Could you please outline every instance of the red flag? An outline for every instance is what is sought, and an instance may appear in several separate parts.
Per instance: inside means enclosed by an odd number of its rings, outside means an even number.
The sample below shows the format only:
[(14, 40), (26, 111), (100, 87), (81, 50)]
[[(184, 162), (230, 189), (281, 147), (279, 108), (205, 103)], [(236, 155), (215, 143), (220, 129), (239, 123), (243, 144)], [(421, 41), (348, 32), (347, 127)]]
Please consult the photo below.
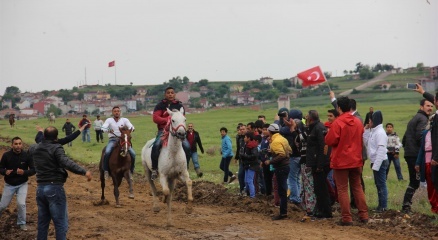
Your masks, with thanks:
[(317, 85), (326, 81), (325, 75), (324, 74), (319, 66), (317, 66), (297, 74), (297, 77), (301, 79), (302, 81), (302, 86), (304, 87), (312, 85)]
[(114, 67), (115, 65), (115, 61), (112, 61), (108, 63), (108, 67)]

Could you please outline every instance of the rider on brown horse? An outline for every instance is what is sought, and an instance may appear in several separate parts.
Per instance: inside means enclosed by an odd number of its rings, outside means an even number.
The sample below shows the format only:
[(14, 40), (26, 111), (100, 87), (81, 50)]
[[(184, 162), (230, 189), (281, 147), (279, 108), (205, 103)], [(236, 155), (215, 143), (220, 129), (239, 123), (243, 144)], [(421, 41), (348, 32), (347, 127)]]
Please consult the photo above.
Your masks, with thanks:
[[(109, 138), (108, 143), (105, 149), (104, 161), (103, 166), (105, 179), (109, 178), (109, 171), (108, 173), (109, 168), (108, 164), (111, 153), (117, 143), (117, 137), (121, 135), (119, 128), (124, 126), (134, 131), (134, 127), (131, 123), (127, 118), (120, 117), (121, 111), (119, 107), (115, 106), (112, 110), (113, 118), (106, 118), (105, 122), (101, 128), (104, 132), (109, 132), (108, 136)], [(135, 163), (135, 158), (136, 154), (131, 146), (128, 151), (129, 151), (132, 160), (131, 163), (131, 170), (130, 168), (131, 180), (134, 171)]]

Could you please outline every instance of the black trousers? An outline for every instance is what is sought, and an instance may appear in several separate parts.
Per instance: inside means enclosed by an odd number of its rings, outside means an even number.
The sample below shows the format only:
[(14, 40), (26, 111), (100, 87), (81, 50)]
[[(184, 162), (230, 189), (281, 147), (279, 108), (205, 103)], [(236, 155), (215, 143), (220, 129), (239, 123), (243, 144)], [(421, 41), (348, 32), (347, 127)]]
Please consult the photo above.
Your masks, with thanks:
[(329, 166), (325, 166), (321, 172), (317, 172), (315, 167), (312, 168), (312, 173), (314, 180), (314, 192), (316, 196), (316, 206), (315, 210), (316, 215), (327, 218), (332, 216), (331, 208), (331, 204), (329, 192), (327, 184), (327, 176), (330, 170)]

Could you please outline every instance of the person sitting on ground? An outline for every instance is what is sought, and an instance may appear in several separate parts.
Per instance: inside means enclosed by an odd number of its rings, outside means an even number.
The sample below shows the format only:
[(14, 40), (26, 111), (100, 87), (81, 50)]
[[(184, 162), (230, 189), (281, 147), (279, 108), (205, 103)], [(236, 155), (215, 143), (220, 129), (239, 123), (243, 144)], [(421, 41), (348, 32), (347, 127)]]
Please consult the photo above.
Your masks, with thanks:
[[(126, 127), (134, 132), (134, 127), (128, 119), (120, 116), (121, 114), (120, 107), (116, 106), (112, 110), (113, 118), (107, 118), (101, 128), (104, 132), (108, 132), (108, 141), (107, 145), (105, 149), (103, 166), (104, 172), (104, 178), (108, 180), (109, 174), (109, 160), (112, 151), (116, 145), (121, 134), (119, 128)], [(128, 150), (131, 156), (131, 162), (130, 177), (132, 180), (135, 166), (135, 159), (136, 155), (131, 145)]]
[[(152, 168), (151, 179), (154, 180), (158, 177), (158, 161), (162, 144), (161, 138), (164, 128), (167, 124), (170, 117), (166, 109), (172, 110), (176, 110), (180, 111), (181, 108), (184, 108), (181, 101), (175, 100), (175, 91), (173, 87), (167, 87), (164, 92), (164, 96), (165, 98), (160, 101), (155, 107), (153, 113), (153, 122), (157, 124), (158, 132), (154, 143), (153, 144), (151, 154)], [(182, 145), (187, 159), (189, 159), (190, 153), (190, 145), (186, 138)], [(184, 113), (185, 115), (185, 109)]]

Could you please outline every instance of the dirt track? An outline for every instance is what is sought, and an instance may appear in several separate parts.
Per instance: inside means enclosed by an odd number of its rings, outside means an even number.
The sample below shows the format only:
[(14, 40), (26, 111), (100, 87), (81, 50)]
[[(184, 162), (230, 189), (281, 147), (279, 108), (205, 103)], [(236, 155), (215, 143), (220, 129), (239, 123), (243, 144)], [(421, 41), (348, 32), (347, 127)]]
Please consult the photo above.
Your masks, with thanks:
[[(304, 213), (296, 208), (289, 207), (289, 219), (280, 221), (271, 221), (270, 216), (279, 210), (269, 205), (268, 200), (261, 196), (255, 201), (227, 192), (225, 187), (208, 182), (200, 181), (195, 181), (193, 187), (194, 199), (194, 210), (192, 214), (185, 214), (184, 209), (186, 196), (184, 187), (179, 186), (174, 198), (172, 210), (174, 227), (166, 227), (166, 213), (164, 203), (160, 213), (156, 214), (152, 213), (152, 200), (143, 177), (137, 174), (134, 187), (135, 199), (128, 199), (127, 182), (122, 183), (121, 192), (121, 200), (122, 208), (115, 208), (112, 192), (112, 186), (107, 187), (106, 195), (111, 204), (102, 206), (96, 206), (92, 204), (100, 199), (100, 184), (97, 174), (97, 169), (93, 166), (87, 166), (93, 173), (93, 179), (90, 183), (82, 176), (70, 174), (65, 186), (68, 198), (69, 226), (68, 239), (356, 239), (438, 239), (438, 233), (437, 226), (432, 224), (430, 217), (418, 214), (414, 214), (408, 218), (403, 218), (403, 214), (393, 211), (386, 212), (384, 216), (371, 214), (372, 220), (368, 225), (356, 224), (352, 227), (342, 227), (335, 224), (339, 219), (339, 211), (334, 211), (335, 219), (326, 220), (299, 222)], [(19, 230), (16, 225), (15, 199), (0, 219), (0, 239), (36, 239), (37, 209), (35, 199), (35, 177), (31, 177), (27, 202), (27, 216), (29, 231), (25, 232)], [(54, 227), (50, 225), (50, 238), (54, 240)], [(1, 183), (0, 191), (4, 187)]]

